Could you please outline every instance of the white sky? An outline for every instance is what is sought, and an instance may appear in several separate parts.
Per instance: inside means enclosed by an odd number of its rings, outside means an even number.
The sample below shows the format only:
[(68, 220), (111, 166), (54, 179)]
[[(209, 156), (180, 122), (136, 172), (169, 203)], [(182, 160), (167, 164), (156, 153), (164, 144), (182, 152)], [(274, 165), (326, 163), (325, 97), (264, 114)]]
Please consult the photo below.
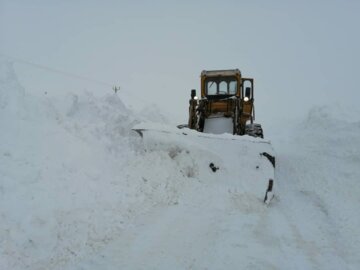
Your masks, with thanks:
[[(163, 113), (169, 113), (174, 122), (187, 122), (188, 98), (193, 87), (199, 90), (199, 74), (204, 69), (218, 69), (239, 68), (245, 77), (254, 77), (257, 120), (266, 126), (272, 121), (304, 114), (314, 105), (330, 104), (337, 102), (346, 106), (355, 105), (360, 101), (357, 79), (360, 69), (360, 30), (360, 1), (352, 0), (334, 1), (152, 1), (36, 1), (0, 0), (0, 53), (98, 80), (121, 86), (121, 94), (128, 105), (137, 108), (155, 102)], [(51, 95), (88, 90), (100, 94), (112, 91), (110, 87), (77, 80), (16, 62), (15, 67), (20, 80), (28, 92), (40, 94), (46, 91)], [(134, 99), (137, 95), (142, 101)]]

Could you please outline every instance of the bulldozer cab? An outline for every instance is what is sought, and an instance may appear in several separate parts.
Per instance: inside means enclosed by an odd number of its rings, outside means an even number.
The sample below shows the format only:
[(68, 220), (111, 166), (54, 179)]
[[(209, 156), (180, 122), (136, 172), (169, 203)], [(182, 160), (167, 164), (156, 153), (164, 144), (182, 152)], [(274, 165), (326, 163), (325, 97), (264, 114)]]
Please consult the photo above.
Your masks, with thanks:
[(223, 113), (225, 117), (233, 116), (235, 105), (233, 101), (237, 99), (240, 107), (242, 108), (242, 116), (240, 121), (244, 124), (248, 121), (252, 122), (254, 117), (253, 112), (253, 78), (242, 78), (241, 73), (239, 69), (234, 69), (232, 70), (223, 70), (203, 71), (201, 74), (201, 97), (208, 99), (208, 105), (206, 109), (206, 113), (207, 117), (214, 114)]
[(208, 99), (222, 99), (234, 96), (248, 101), (253, 100), (253, 78), (242, 78), (240, 70), (236, 69), (234, 70), (227, 70), (205, 71), (201, 72), (201, 96), (202, 98), (206, 97)]
[(204, 71), (201, 74), (201, 97), (203, 98), (205, 97), (210, 100), (221, 99), (230, 98), (228, 97), (235, 96), (240, 97), (241, 75), (240, 71), (237, 69), (235, 70), (226, 70)]

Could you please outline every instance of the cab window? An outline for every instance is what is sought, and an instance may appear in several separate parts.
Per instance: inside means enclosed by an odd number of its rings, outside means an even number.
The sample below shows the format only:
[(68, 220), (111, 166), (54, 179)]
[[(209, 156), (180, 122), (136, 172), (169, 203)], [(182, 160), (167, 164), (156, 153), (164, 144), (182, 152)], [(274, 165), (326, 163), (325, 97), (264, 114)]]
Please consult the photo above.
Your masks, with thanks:
[(229, 94), (233, 94), (232, 95), (236, 94), (237, 86), (237, 82), (235, 81), (230, 81), (229, 84)]
[(207, 86), (207, 94), (210, 95), (216, 95), (217, 93), (217, 83), (214, 81), (208, 81)]
[(219, 89), (218, 94), (228, 94), (228, 83), (225, 81), (221, 81), (219, 84)]
[(230, 77), (222, 77), (220, 78), (211, 78), (207, 79), (206, 84), (206, 95), (211, 95), (209, 96), (218, 95), (235, 95), (237, 92), (237, 87), (238, 87), (237, 83), (236, 78)]

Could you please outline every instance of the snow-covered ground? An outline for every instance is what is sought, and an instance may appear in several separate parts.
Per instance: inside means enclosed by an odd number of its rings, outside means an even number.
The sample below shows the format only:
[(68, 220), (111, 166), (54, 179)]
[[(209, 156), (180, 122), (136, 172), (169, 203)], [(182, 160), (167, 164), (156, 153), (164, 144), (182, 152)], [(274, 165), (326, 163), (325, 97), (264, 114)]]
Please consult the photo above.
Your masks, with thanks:
[[(268, 144), (260, 139), (245, 137), (235, 139), (230, 134), (198, 136), (187, 130), (173, 133), (145, 134), (143, 139), (130, 129), (142, 122), (162, 122), (149, 125), (171, 131), (170, 126), (164, 126), (165, 117), (150, 108), (140, 114), (129, 110), (116, 94), (98, 98), (89, 93), (81, 95), (68, 94), (61, 97), (33, 96), (20, 86), (10, 63), (2, 61), (0, 68), (0, 269), (273, 269), (360, 269), (360, 263), (360, 195), (360, 113), (354, 109), (331, 106), (314, 107), (303, 119), (271, 127), (264, 135), (270, 134), (277, 157), (275, 184), (276, 197), (269, 206), (261, 203), (261, 195), (256, 191), (257, 181), (262, 181), (272, 167), (257, 154)], [(220, 168), (214, 173), (209, 169), (210, 161)]]

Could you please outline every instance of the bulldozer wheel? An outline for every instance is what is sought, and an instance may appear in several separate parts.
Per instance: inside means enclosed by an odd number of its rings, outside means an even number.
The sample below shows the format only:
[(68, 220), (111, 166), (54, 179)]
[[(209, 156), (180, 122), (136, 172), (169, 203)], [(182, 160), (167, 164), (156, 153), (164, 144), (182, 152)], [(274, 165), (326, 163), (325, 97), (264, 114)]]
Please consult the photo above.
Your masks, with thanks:
[(263, 130), (260, 124), (253, 123), (251, 124), (247, 124), (245, 127), (245, 134), (250, 136), (264, 138), (263, 134)]

